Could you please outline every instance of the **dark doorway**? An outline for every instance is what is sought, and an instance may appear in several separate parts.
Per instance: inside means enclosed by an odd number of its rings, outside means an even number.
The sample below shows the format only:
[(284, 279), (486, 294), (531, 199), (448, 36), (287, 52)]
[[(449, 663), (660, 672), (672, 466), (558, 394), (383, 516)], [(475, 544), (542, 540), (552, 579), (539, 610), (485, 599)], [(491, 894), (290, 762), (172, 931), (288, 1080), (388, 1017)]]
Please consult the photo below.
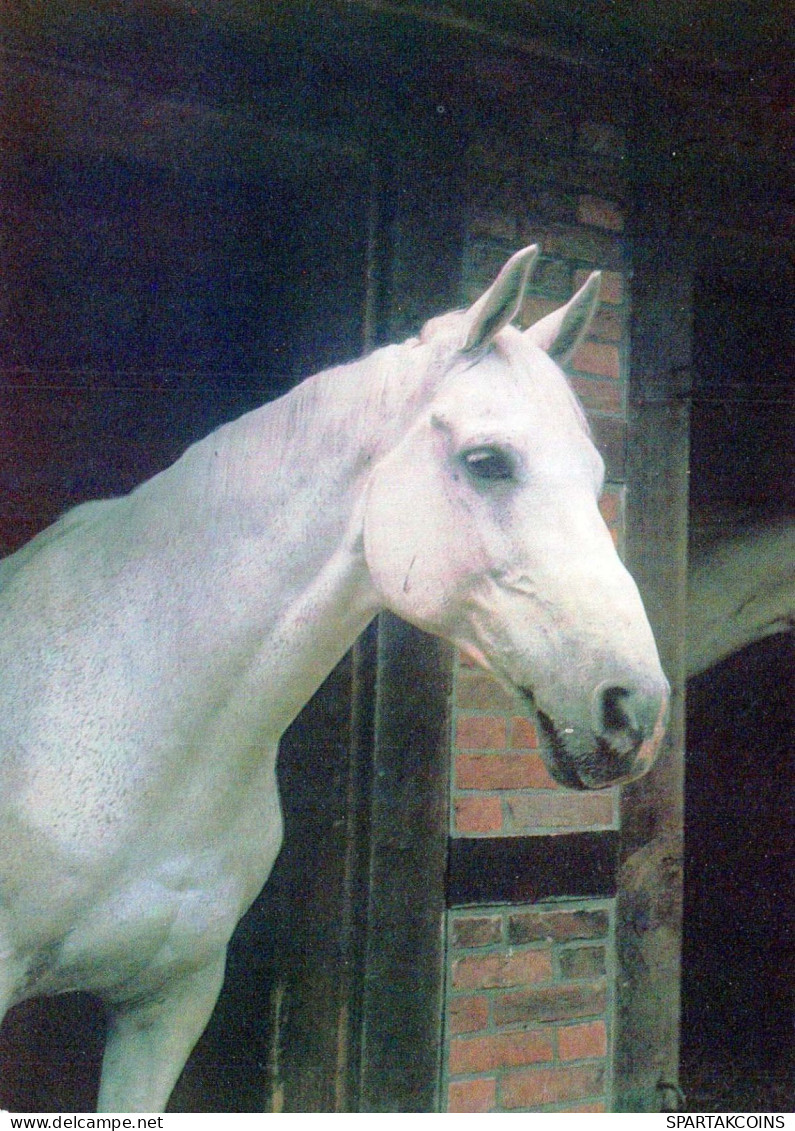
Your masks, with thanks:
[[(169, 174), (109, 161), (96, 170), (56, 159), (17, 170), (17, 221), (4, 255), (3, 274), (9, 297), (2, 381), (4, 416), (2, 552), (11, 551), (73, 504), (125, 492), (178, 457), (185, 447), (223, 422), (284, 392), (313, 371), (355, 358), (362, 352), (368, 248), (369, 172), (340, 163), (333, 169), (298, 170), (287, 180), (251, 183)], [(298, 983), (319, 969), (329, 973), (319, 1013), (339, 1008), (343, 982), (336, 974), (340, 936), (326, 931), (344, 879), (346, 797), (352, 698), (350, 658), (334, 673), (287, 735), (279, 761), (288, 831), (272, 889), (241, 924), (231, 949), (227, 982), (216, 1016), (174, 1098), (173, 1107), (190, 1111), (267, 1109), (279, 1070), (271, 1034), (286, 1023), (285, 968)], [(84, 994), (62, 1000), (26, 1002), (11, 1012), (0, 1036), (0, 1106), (16, 1111), (93, 1109), (105, 1027), (102, 1009)], [(328, 1041), (329, 1021), (324, 1017), (319, 1039)], [(287, 891), (292, 914), (279, 914)]]
[(792, 673), (795, 669), (795, 642), (782, 634), (745, 649), (688, 684), (687, 735), (686, 847), (682, 1040), (684, 1086), (691, 1111), (791, 1111), (794, 1097), (793, 1017), (792, 846), (793, 841), (792, 754), (795, 744)]
[[(687, 683), (686, 837), (682, 996), (682, 1082), (691, 1111), (791, 1111), (793, 1102), (792, 898), (793, 666), (795, 647), (791, 636), (776, 636), (753, 644)], [(695, 347), (696, 373), (691, 434), (691, 531), (694, 538), (708, 525), (713, 535), (730, 534), (745, 522), (792, 513), (792, 349), (786, 338), (788, 281), (772, 273), (766, 279), (729, 271), (701, 279), (696, 294)]]

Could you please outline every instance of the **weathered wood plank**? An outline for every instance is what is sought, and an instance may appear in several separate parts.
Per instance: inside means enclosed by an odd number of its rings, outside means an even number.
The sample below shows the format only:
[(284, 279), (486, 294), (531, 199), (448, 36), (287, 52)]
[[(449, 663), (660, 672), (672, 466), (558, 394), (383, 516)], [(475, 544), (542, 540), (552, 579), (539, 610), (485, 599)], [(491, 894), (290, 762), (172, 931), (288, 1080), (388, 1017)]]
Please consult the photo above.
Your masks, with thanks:
[(615, 1108), (619, 1111), (661, 1111), (662, 1085), (676, 1081), (678, 1069), (683, 826), (684, 709), (689, 433), (689, 391), (692, 299), (687, 260), (678, 259), (676, 244), (665, 227), (665, 209), (656, 187), (641, 187), (643, 238), (636, 243), (633, 284), (632, 371), (630, 383), (626, 557), (642, 595), (672, 689), (671, 717), (667, 737), (657, 764), (647, 776), (621, 791), (621, 853), (617, 907), (618, 925), (617, 1031), (615, 1067)]
[(451, 648), (384, 613), (379, 630), (377, 693), (367, 919), (367, 942), (363, 974), (361, 1016), (361, 1057), (356, 1110), (363, 1112), (430, 1112), (438, 1110), (439, 1067), (444, 959), (444, 881), (447, 847), (448, 713), (452, 671)]

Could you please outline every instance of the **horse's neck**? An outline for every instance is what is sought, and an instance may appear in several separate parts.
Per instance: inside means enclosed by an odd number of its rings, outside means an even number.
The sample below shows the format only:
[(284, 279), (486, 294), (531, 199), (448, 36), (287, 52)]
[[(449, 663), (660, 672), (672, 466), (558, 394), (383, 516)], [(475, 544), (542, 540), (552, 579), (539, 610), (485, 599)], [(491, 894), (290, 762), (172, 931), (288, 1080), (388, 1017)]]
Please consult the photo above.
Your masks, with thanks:
[(791, 629), (795, 618), (795, 581), (792, 564), (795, 553), (795, 523), (785, 517), (778, 516), (746, 526), (717, 521), (710, 526), (704, 522), (695, 522), (691, 534), (688, 582), (688, 676), (695, 675), (744, 647), (773, 634)]
[[(178, 462), (131, 495), (129, 546), (148, 538), (153, 560), (165, 554), (178, 577), (184, 619), (193, 618), (187, 632), (221, 638), (218, 653), (262, 666), (262, 675), (282, 704), (281, 725), (300, 708), (379, 608), (365, 564), (362, 540), (364, 488), (374, 452), (404, 423), (393, 410), (393, 371), (400, 358), (394, 351), (380, 351), (364, 361), (316, 376), (291, 394), (224, 426), (188, 450)], [(168, 600), (174, 608), (178, 601), (172, 586)]]
[(406, 345), (385, 348), (360, 361), (316, 374), (285, 396), (228, 423), (192, 447), (162, 476), (150, 481), (153, 492), (161, 491), (170, 508), (174, 494), (179, 494), (194, 525), (212, 520), (223, 525), (228, 534), (236, 531), (249, 539), (262, 535), (276, 542), (283, 552), (294, 548), (311, 572), (332, 552), (352, 521), (363, 476), (368, 472), (377, 452), (390, 446), (406, 426), (404, 419), (416, 411), (411, 395), (412, 369), (400, 364)]

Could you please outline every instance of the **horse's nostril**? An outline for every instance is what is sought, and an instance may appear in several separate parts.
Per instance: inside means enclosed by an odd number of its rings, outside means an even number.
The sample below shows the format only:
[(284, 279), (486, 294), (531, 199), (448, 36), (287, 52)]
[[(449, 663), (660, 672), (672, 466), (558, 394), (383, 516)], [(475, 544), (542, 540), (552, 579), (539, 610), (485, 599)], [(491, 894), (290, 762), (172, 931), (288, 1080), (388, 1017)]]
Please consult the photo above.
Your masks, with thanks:
[(601, 693), (601, 730), (606, 733), (615, 732), (623, 732), (629, 729), (637, 731), (637, 721), (632, 706), (632, 692), (626, 688), (618, 686), (610, 686), (603, 689)]
[(644, 738), (644, 728), (642, 719), (638, 716), (638, 697), (632, 689), (625, 686), (614, 684), (605, 684), (596, 690), (593, 703), (595, 734), (600, 741), (606, 744), (613, 756), (625, 757), (632, 754), (638, 749)]

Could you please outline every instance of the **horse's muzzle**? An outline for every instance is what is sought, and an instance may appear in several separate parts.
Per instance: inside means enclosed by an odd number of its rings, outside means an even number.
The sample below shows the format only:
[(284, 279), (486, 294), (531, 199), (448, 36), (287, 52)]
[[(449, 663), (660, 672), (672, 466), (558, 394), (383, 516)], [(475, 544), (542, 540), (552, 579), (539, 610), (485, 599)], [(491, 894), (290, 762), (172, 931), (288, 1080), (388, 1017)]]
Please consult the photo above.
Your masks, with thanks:
[[(599, 789), (627, 782), (644, 774), (653, 764), (665, 732), (669, 708), (668, 687), (651, 694), (619, 684), (605, 682), (595, 689), (591, 701), (591, 716), (586, 725), (558, 726), (546, 711), (536, 708), (543, 751), (550, 772), (561, 785), (576, 789)], [(533, 704), (533, 694), (525, 692), (526, 698)]]

